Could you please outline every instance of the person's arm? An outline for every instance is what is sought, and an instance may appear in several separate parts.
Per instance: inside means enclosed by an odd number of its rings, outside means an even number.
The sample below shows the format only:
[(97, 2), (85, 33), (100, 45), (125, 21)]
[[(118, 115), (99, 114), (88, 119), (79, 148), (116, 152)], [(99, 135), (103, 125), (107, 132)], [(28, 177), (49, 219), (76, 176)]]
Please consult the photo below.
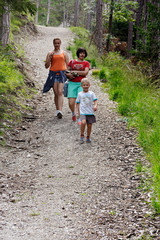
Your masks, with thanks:
[(93, 110), (96, 111), (97, 109), (97, 100), (94, 101)]
[(70, 71), (76, 73), (81, 76), (86, 76), (88, 74), (89, 70), (89, 68), (87, 66), (84, 71), (76, 71), (78, 70)]
[(76, 104), (76, 115), (80, 116), (78, 115), (80, 114), (79, 111), (79, 105), (81, 104), (77, 103)]
[(80, 94), (78, 93), (76, 100), (76, 115), (79, 115), (80, 117)]
[(45, 63), (45, 68), (49, 68), (50, 64), (51, 64), (51, 60), (54, 53), (53, 52), (49, 52), (47, 55)]
[(68, 70), (70, 70), (68, 65), (69, 63), (69, 57), (67, 52), (64, 52), (65, 58), (65, 63)]
[[(71, 79), (71, 80), (75, 78), (71, 72), (67, 73), (65, 73), (67, 77), (67, 78)], [(67, 68), (67, 70), (71, 71), (69, 70), (71, 70), (71, 66), (68, 65), (69, 63), (68, 61)], [(72, 59), (72, 61), (73, 61), (73, 60)]]

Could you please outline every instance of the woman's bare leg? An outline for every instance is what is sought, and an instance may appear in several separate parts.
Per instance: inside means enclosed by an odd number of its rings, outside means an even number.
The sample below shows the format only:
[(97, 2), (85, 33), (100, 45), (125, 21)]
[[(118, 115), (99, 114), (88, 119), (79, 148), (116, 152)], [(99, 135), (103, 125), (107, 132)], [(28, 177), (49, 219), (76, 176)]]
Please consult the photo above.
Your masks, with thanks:
[(54, 100), (56, 108), (56, 110), (59, 110), (58, 105), (58, 83), (56, 83), (58, 82), (54, 83), (53, 89), (54, 93)]
[(56, 110), (60, 110), (62, 113), (63, 103), (63, 85), (65, 84), (57, 82), (55, 84), (54, 82), (53, 90), (55, 95), (54, 98), (55, 103), (56, 107)]
[(76, 98), (69, 98), (69, 107), (73, 114), (74, 112), (75, 114), (75, 106)]
[(58, 83), (58, 111), (59, 109), (62, 113), (63, 105), (63, 99), (64, 101), (63, 96), (63, 88), (64, 84), (62, 83)]

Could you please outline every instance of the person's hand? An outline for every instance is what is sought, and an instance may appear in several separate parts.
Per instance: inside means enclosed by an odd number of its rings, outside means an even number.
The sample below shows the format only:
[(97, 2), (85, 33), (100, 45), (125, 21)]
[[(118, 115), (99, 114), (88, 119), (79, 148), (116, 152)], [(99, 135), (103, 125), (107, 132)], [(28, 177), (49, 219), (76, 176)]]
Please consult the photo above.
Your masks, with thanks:
[(51, 60), (54, 54), (54, 52), (50, 52), (49, 56), (50, 60)]
[(96, 111), (97, 111), (97, 106), (93, 106), (93, 110)]
[(74, 77), (79, 77), (79, 74), (76, 72), (73, 71), (71, 72)]
[(65, 73), (67, 77), (67, 78), (71, 79), (71, 80), (75, 78), (71, 72), (67, 72)]

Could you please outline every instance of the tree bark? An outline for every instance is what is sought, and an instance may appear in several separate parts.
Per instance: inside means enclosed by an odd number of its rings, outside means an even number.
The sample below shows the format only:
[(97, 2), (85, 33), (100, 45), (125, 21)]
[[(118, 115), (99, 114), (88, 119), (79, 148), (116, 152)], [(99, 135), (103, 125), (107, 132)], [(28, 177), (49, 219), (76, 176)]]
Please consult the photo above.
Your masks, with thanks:
[(86, 25), (86, 27), (89, 31), (91, 28), (91, 9), (90, 4), (91, 6), (91, 0), (88, 0), (87, 3), (88, 7), (87, 18)]
[(102, 0), (97, 0), (96, 5), (96, 30), (95, 39), (98, 50), (101, 54), (102, 50), (102, 37), (103, 37), (102, 35), (103, 31), (102, 16), (102, 8), (103, 4)]
[(51, 1), (52, 0), (48, 0), (48, 7), (47, 18), (46, 25), (48, 26), (49, 25), (50, 15)]
[(137, 26), (136, 35), (136, 48), (138, 48), (138, 40), (140, 39), (139, 30), (141, 26), (142, 17), (144, 2), (146, 0), (137, 0), (139, 6), (138, 7), (136, 14), (136, 28)]
[(4, 45), (4, 47), (8, 44), (9, 44), (10, 27), (10, 23), (11, 15), (10, 10), (8, 6), (4, 6), (3, 8), (3, 12), (1, 13), (0, 20), (0, 41), (3, 47)]
[(108, 31), (108, 35), (106, 43), (106, 49), (108, 53), (109, 51), (110, 42), (111, 30), (112, 26), (113, 14), (114, 4), (114, 0), (111, 0), (110, 11), (109, 24)]
[(130, 21), (128, 27), (128, 35), (127, 50), (128, 50), (127, 53), (127, 57), (130, 57), (131, 55), (132, 46), (133, 38), (133, 22)]
[(36, 3), (37, 11), (36, 11), (35, 24), (38, 24), (38, 14), (39, 4), (39, 0), (37, 0)]
[(75, 9), (74, 20), (74, 24), (72, 25), (77, 26), (78, 26), (79, 14), (79, 0), (76, 0), (75, 3)]
[(63, 10), (63, 26), (64, 28), (67, 24), (66, 23), (66, 10), (65, 5), (64, 3)]

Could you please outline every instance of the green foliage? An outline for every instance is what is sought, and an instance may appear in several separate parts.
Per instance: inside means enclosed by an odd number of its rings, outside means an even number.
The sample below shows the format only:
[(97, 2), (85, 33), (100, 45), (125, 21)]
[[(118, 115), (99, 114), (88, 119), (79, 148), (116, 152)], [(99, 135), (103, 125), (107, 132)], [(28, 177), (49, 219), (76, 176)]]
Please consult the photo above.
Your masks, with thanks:
[[(22, 113), (26, 111), (27, 110), (32, 110), (27, 106), (25, 104), (25, 98), (28, 98), (28, 96), (31, 96), (32, 90), (28, 89), (25, 84), (24, 81), (24, 76), (19, 71), (16, 65), (15, 58), (20, 54), (17, 54), (14, 48), (9, 45), (8, 44), (7, 48), (1, 48), (0, 51), (0, 104), (0, 135), (4, 135), (5, 134), (5, 130), (6, 128), (10, 128), (12, 127), (22, 119)], [(0, 144), (4, 144), (2, 140)]]
[(90, 64), (91, 62), (91, 67), (94, 68), (96, 68), (96, 59), (91, 59)]
[[(160, 47), (159, 34), (158, 34), (160, 30), (160, 9), (158, 6), (159, 1), (157, 0), (153, 2), (151, 2), (151, 1), (147, 3), (147, 21), (145, 29), (143, 25), (143, 21), (141, 22), (141, 26), (138, 29), (140, 37), (138, 41), (137, 42), (137, 48), (135, 53), (136, 55), (137, 56), (142, 59), (148, 59), (152, 64), (153, 70), (159, 67), (159, 55)], [(144, 16), (142, 16), (142, 20), (144, 18)]]
[(22, 26), (22, 22), (18, 16), (14, 14), (14, 16), (12, 13), (11, 18), (11, 31), (12, 33), (19, 32), (20, 32), (20, 26)]
[(92, 75), (95, 76), (99, 76), (100, 69), (93, 69), (92, 71)]
[(98, 66), (98, 61), (100, 61), (100, 57), (98, 53), (98, 51), (95, 45), (94, 44), (90, 44), (90, 36), (89, 31), (84, 28), (80, 27), (70, 27), (71, 31), (76, 34), (76, 37), (74, 39), (74, 45), (70, 45), (69, 48), (72, 52), (73, 58), (76, 58), (76, 52), (79, 47), (84, 47), (87, 51), (88, 55), (86, 59), (86, 60), (90, 62), (91, 67), (93, 67), (93, 68)]
[[(67, 13), (65, 16), (67, 23), (71, 23), (69, 22), (73, 21), (74, 9), (74, 0), (66, 1), (68, 0), (53, 0), (55, 1), (51, 1), (50, 16), (49, 22), (48, 25), (51, 26), (58, 26), (63, 23), (64, 19), (64, 9), (65, 9), (65, 13)], [(46, 25), (48, 8), (48, 0), (41, 0), (40, 2), (39, 0), (38, 17), (38, 24), (42, 25)], [(36, 0), (33, 1), (36, 2)]]
[[(25, 13), (29, 13), (28, 12), (32, 15), (34, 15), (36, 11), (36, 5), (32, 2), (29, 0), (25, 0), (21, 1), (17, 0), (5, 0), (6, 6), (10, 6), (9, 7), (11, 10), (11, 12)], [(1, 14), (3, 10), (4, 12), (4, 0), (0, 0), (0, 12)]]
[(13, 62), (9, 62), (8, 60), (4, 58), (1, 62), (0, 67), (0, 94), (4, 94), (13, 92), (18, 87), (22, 86), (23, 84), (23, 78), (19, 71), (15, 69), (15, 64)]
[(80, 27), (71, 27), (71, 29), (70, 27), (71, 31), (75, 33), (77, 37), (78, 36), (81, 40), (85, 40), (88, 39), (89, 35), (89, 31), (87, 29)]
[(136, 165), (136, 172), (138, 173), (142, 172), (142, 162), (139, 160), (137, 160)]
[(104, 68), (102, 68), (99, 73), (99, 78), (102, 79), (107, 79), (107, 76)]
[[(107, 84), (108, 86), (110, 98), (118, 102), (118, 112), (123, 115), (129, 119), (128, 123), (130, 127), (132, 126), (137, 128), (139, 133), (138, 139), (140, 144), (143, 148), (146, 153), (148, 158), (151, 162), (153, 178), (154, 198), (153, 196), (154, 201), (153, 202), (157, 212), (159, 211), (160, 197), (160, 138), (160, 91), (153, 86), (149, 85), (145, 77), (137, 70), (130, 65), (128, 61), (117, 55), (112, 53), (108, 55), (105, 61), (106, 66), (106, 70), (110, 72), (108, 79), (109, 81)], [(138, 172), (141, 171), (142, 167), (141, 163), (139, 161), (136, 167)], [(104, 64), (102, 69), (105, 68)]]
[[(137, 2), (135, 1), (128, 1), (120, 0), (118, 1), (114, 1), (113, 4), (114, 17), (114, 21), (120, 24), (121, 23), (127, 23), (129, 21), (134, 21), (133, 16), (133, 15), (136, 10), (138, 6)], [(109, 13), (108, 15), (109, 10), (106, 8), (103, 14), (103, 17), (105, 24), (108, 24), (109, 20)], [(107, 28), (109, 27), (107, 26), (106, 26)]]
[(115, 21), (114, 19), (112, 26), (112, 30), (111, 31), (114, 36), (120, 39), (120, 41), (126, 41), (127, 43), (128, 35), (128, 21), (123, 22), (119, 21)]

